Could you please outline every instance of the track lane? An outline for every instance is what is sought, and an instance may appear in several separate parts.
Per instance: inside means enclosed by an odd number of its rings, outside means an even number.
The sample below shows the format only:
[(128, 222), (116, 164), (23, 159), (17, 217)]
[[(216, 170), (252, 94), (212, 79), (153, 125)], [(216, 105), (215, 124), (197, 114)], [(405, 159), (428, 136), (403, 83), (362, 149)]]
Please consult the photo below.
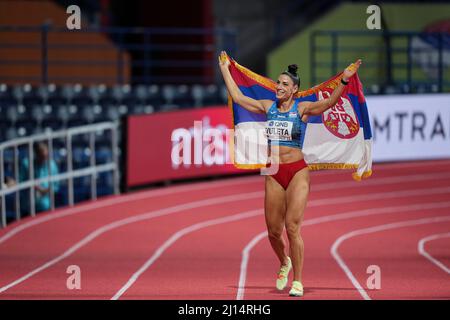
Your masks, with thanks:
[[(371, 184), (371, 188), (376, 188), (373, 190), (380, 190), (378, 191), (386, 190), (394, 192), (397, 190), (405, 189), (409, 186), (411, 182), (395, 182), (388, 184), (384, 186), (384, 188), (382, 184), (375, 184), (371, 183), (367, 184), (368, 181), (373, 181), (374, 175), (371, 179), (364, 181), (359, 184), (355, 182), (351, 181), (346, 181), (351, 183), (355, 186), (362, 186)], [(445, 186), (445, 178), (442, 177), (442, 173), (438, 174), (444, 168), (435, 167), (434, 170), (436, 171), (434, 176), (430, 176), (430, 180), (424, 181), (425, 185), (422, 183), (425, 187), (430, 188), (438, 186)], [(340, 170), (337, 175), (333, 175), (328, 172), (322, 175), (319, 173), (313, 172), (312, 175), (318, 174), (313, 177), (314, 181), (319, 181), (323, 183), (329, 182), (329, 184), (334, 184), (333, 179), (342, 179), (343, 174)], [(328, 190), (327, 195), (330, 196), (339, 196), (344, 197), (346, 193), (348, 197), (349, 191), (344, 188), (339, 189), (332, 192), (330, 187), (328, 188), (324, 188), (323, 192), (324, 191)], [(399, 169), (399, 168), (387, 170), (379, 170), (383, 175), (377, 176), (375, 177), (384, 177), (388, 178), (392, 175), (388, 175), (388, 171), (395, 171), (398, 173), (405, 173), (413, 168), (408, 166), (408, 167), (401, 169), (401, 165)], [(340, 208), (346, 204), (333, 204), (335, 205), (324, 206), (323, 211), (318, 212), (318, 216), (325, 213), (330, 210), (330, 208), (338, 206)], [(262, 181), (261, 177), (256, 177), (255, 182), (256, 183), (249, 183), (248, 186), (251, 186), (255, 184), (259, 184), (260, 185), (254, 189), (257, 190), (262, 190)], [(423, 166), (418, 166), (420, 170), (414, 170), (414, 174), (419, 174), (423, 169), (423, 172), (431, 172), (429, 167), (428, 170), (424, 170)], [(441, 194), (442, 198), (438, 199), (447, 198), (448, 200), (448, 194)], [(310, 198), (318, 200), (321, 198), (318, 196), (313, 196)], [(90, 297), (99, 297), (102, 295), (96, 295), (94, 292)], [(64, 270), (62, 279), (64, 279), (68, 276), (65, 274), (65, 270)], [(117, 259), (111, 259), (112, 262), (118, 263)], [(55, 235), (55, 238), (59, 238), (61, 235)], [(111, 238), (116, 238), (117, 243), (117, 237), (112, 236), (111, 234)], [(92, 244), (96, 246), (97, 240)], [(130, 234), (134, 231), (128, 231), (128, 234)], [(111, 250), (105, 250), (111, 254)], [(90, 255), (86, 255), (86, 259), (88, 259)], [(51, 242), (47, 245), (54, 245)], [(37, 290), (36, 295), (39, 295), (39, 292)], [(125, 231), (125, 237), (127, 237), (127, 233)], [(221, 190), (217, 190), (215, 191), (221, 192)], [(311, 194), (315, 194), (313, 190)], [(126, 213), (129, 214), (132, 212), (131, 211)], [(318, 185), (314, 183), (313, 187), (314, 189), (314, 185)], [(44, 224), (50, 223), (49, 221)], [(398, 170), (404, 170), (403, 172)], [(109, 212), (105, 213), (109, 215)], [(404, 199), (400, 201), (405, 201)], [(3, 246), (0, 246), (0, 250), (1, 248)], [(418, 169), (415, 166), (414, 168)], [(248, 188), (245, 189), (248, 191)], [(114, 244), (114, 240), (110, 240), (113, 241)], [(0, 298), (2, 298), (1, 294)], [(375, 173), (375, 167), (374, 170)], [(66, 219), (61, 219), (64, 220)]]

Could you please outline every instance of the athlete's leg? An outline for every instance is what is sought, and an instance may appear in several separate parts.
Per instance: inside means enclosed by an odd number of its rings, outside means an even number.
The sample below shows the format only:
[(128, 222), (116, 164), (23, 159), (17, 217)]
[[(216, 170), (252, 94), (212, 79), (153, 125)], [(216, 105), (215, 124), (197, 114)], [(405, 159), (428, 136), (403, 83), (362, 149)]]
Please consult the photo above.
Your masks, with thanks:
[(285, 224), (286, 204), (286, 193), (282, 186), (271, 176), (266, 176), (265, 183), (265, 217), (270, 243), (279, 260), (281, 265), (285, 265), (288, 261), (285, 249), (285, 243), (283, 237), (283, 232)]
[(286, 229), (288, 237), (290, 249), (290, 255), (292, 262), (294, 274), (294, 281), (298, 281), (302, 282), (302, 274), (304, 254), (304, 245), (303, 240), (300, 234), (300, 230), (309, 193), (310, 185), (309, 168), (304, 168), (296, 173), (292, 179), (286, 191), (287, 206), (286, 217)]

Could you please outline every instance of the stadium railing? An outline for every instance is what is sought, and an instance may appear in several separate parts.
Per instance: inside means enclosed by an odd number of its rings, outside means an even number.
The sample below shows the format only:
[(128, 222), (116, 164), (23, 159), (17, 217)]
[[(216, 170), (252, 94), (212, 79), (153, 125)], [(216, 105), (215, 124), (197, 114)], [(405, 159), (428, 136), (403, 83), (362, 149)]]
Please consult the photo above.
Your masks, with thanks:
[(335, 74), (348, 65), (349, 60), (356, 56), (364, 57), (364, 70), (361, 70), (366, 84), (375, 86), (386, 92), (373, 92), (374, 94), (383, 93), (409, 93), (448, 92), (450, 88), (450, 82), (448, 78), (448, 66), (450, 62), (450, 37), (448, 33), (431, 33), (369, 30), (371, 31), (328, 31), (318, 30), (311, 33), (310, 37), (311, 79), (312, 83), (318, 83), (327, 79), (330, 74)]
[[(68, 206), (73, 206), (75, 202), (74, 178), (90, 177), (90, 198), (94, 200), (97, 198), (97, 175), (107, 172), (112, 172), (112, 185), (114, 194), (120, 194), (120, 184), (118, 136), (118, 125), (114, 123), (96, 123), (96, 124), (77, 127), (25, 137), (8, 141), (0, 144), (0, 206), (1, 213), (0, 226), (5, 227), (7, 223), (6, 210), (7, 212), (6, 199), (7, 195), (15, 195), (14, 206), (15, 220), (20, 220), (22, 215), (21, 210), (21, 192), (28, 192), (28, 214), (32, 216), (36, 215), (34, 187), (41, 183), (49, 182), (51, 210), (55, 210), (55, 194), (53, 187), (54, 182), (67, 181)], [(53, 146), (55, 140), (61, 140), (65, 141), (66, 155), (66, 169), (53, 176), (50, 169), (48, 176), (36, 180), (35, 175), (33, 145), (38, 142), (46, 142), (49, 150), (49, 166), (54, 157)], [(85, 166), (77, 168), (73, 167), (73, 153), (72, 142), (76, 136), (87, 136), (90, 151), (89, 158)], [(96, 157), (96, 134), (110, 134), (111, 156), (99, 161)], [(12, 149), (12, 170), (11, 175), (16, 179), (16, 184), (8, 186), (4, 183), (6, 167), (5, 150)], [(26, 158), (28, 159), (28, 179), (24, 181), (19, 181), (19, 160), (24, 159), (24, 155), (19, 155), (20, 147), (25, 147)]]

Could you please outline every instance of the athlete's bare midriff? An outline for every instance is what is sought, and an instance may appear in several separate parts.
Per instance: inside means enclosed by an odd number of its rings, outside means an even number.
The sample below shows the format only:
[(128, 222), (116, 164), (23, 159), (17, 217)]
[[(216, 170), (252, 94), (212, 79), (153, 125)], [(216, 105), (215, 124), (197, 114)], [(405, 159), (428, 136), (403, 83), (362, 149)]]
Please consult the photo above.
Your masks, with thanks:
[[(271, 159), (271, 160), (276, 162), (279, 163), (290, 163), (302, 160), (304, 157), (303, 153), (302, 153), (301, 149), (289, 147), (287, 146), (272, 146), (270, 151)], [(276, 157), (277, 150), (278, 148), (278, 157)], [(273, 158), (272, 155), (276, 155)]]

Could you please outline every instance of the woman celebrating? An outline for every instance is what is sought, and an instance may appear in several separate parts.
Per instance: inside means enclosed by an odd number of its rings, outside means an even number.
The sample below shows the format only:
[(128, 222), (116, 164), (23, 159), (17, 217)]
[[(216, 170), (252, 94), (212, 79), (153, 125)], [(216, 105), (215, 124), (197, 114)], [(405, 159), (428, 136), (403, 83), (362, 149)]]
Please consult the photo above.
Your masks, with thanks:
[[(270, 243), (280, 262), (280, 267), (276, 281), (276, 288), (281, 291), (287, 286), (289, 271), (293, 268), (293, 280), (289, 296), (303, 296), (302, 273), (304, 254), (304, 245), (300, 232), (302, 222), (310, 187), (310, 180), (309, 171), (302, 152), (302, 147), (305, 134), (306, 124), (310, 115), (319, 115), (336, 104), (349, 80), (357, 71), (361, 63), (361, 59), (356, 61), (353, 68), (348, 67), (344, 70), (341, 82), (334, 90), (329, 98), (313, 102), (309, 101), (300, 101), (293, 99), (299, 89), (300, 83), (296, 65), (289, 65), (288, 70), (282, 72), (278, 78), (276, 89), (276, 100), (256, 100), (244, 95), (234, 81), (229, 70), (230, 62), (223, 50), (218, 62), (228, 91), (234, 102), (251, 112), (266, 114), (267, 118), (266, 131), (272, 159), (277, 155), (278, 170), (276, 174), (265, 176), (265, 217)], [(285, 244), (282, 235), (284, 228), (286, 228), (289, 244), (289, 257), (285, 251)], [(281, 126), (285, 130), (278, 130)]]

